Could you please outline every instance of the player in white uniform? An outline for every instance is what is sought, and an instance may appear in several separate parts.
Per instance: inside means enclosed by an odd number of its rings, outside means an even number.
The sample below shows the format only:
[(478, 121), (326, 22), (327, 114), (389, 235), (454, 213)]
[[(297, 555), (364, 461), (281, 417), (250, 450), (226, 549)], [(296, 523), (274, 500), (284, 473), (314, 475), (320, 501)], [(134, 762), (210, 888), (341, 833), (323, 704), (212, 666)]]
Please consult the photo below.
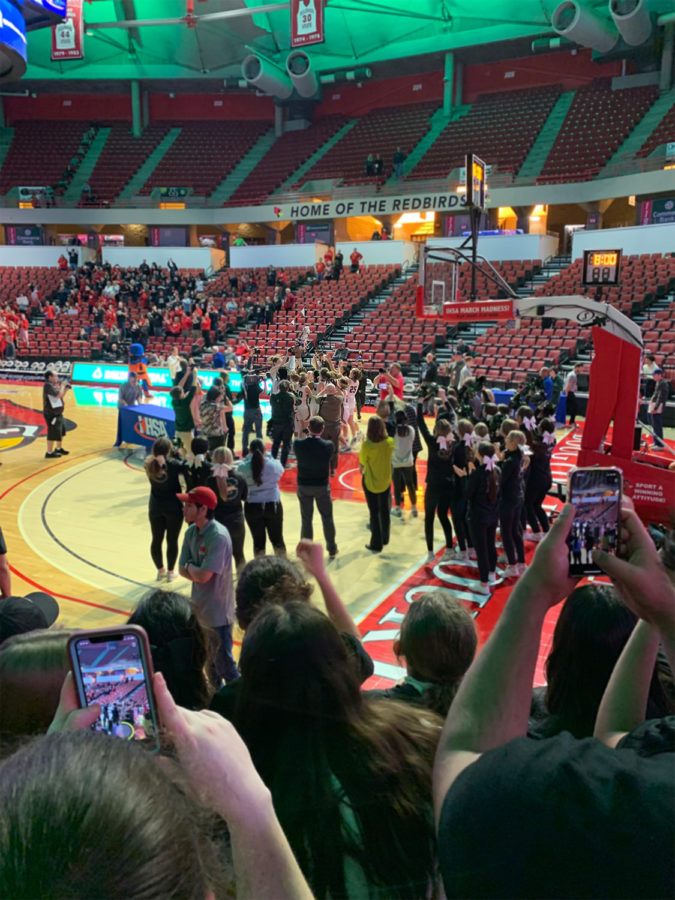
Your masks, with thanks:
[[(359, 382), (351, 377), (342, 376), (338, 381), (338, 385), (343, 394), (344, 399), (343, 401), (342, 432), (343, 450), (350, 450), (357, 438), (357, 425), (355, 420), (356, 402), (356, 393), (358, 389)], [(348, 439), (351, 431), (351, 437), (348, 441)], [(349, 375), (353, 375), (353, 371)]]

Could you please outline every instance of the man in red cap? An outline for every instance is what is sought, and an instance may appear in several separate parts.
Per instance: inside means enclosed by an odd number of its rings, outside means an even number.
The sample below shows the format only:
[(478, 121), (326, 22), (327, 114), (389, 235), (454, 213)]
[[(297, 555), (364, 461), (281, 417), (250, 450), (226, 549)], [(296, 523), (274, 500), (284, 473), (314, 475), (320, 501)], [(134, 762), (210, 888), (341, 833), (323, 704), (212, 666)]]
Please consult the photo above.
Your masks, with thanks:
[(202, 624), (218, 632), (221, 644), (216, 664), (216, 675), (229, 683), (237, 679), (239, 674), (232, 652), (232, 625), (234, 621), (234, 598), (232, 576), (232, 545), (230, 535), (226, 528), (214, 519), (214, 511), (218, 502), (215, 494), (209, 487), (199, 486), (184, 494), (177, 494), (178, 499), (184, 503), (184, 519), (189, 526), (185, 534), (179, 560), (179, 573), (192, 582), (191, 603), (195, 614)]

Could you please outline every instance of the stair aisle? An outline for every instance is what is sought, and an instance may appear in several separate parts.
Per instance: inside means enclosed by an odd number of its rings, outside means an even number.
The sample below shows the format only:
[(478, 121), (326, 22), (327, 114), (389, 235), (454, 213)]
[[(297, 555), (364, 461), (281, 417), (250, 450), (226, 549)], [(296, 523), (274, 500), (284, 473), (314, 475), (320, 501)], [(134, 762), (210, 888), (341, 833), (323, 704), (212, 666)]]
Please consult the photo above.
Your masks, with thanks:
[(525, 159), (522, 166), (515, 179), (515, 183), (518, 183), (519, 179), (530, 180), (535, 178), (539, 175), (548, 156), (557, 138), (574, 98), (575, 91), (565, 91), (558, 99)]
[(107, 140), (111, 130), (108, 126), (99, 128), (90, 145), (87, 152), (82, 160), (64, 194), (65, 201), (72, 202), (79, 200), (82, 194), (82, 189), (85, 184), (88, 183)]
[(125, 186), (120, 193), (118, 199), (129, 199), (138, 193), (157, 167), (180, 134), (182, 129), (174, 126), (160, 142), (156, 148)]
[(250, 151), (243, 156), (231, 171), (216, 188), (209, 198), (209, 205), (214, 206), (222, 206), (231, 196), (239, 186), (254, 169), (272, 147), (276, 139), (274, 129), (270, 129), (258, 139)]

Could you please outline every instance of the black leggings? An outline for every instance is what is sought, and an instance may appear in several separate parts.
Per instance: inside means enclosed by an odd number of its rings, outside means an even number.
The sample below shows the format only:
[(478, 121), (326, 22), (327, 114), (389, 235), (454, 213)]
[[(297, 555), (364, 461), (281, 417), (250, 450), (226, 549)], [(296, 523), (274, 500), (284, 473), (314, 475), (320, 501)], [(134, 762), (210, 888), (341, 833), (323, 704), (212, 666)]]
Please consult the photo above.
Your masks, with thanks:
[(253, 539), (255, 556), (265, 555), (266, 541), (268, 535), (276, 555), (286, 555), (286, 549), (283, 537), (283, 509), (281, 501), (271, 501), (263, 503), (245, 503), (244, 514)]
[(452, 521), (456, 535), (458, 545), (461, 551), (467, 550), (467, 544), (471, 547), (471, 542), (466, 521), (467, 509), (467, 502), (466, 497), (462, 497), (450, 499), (450, 506)]
[(163, 541), (166, 535), (166, 545), (167, 569), (173, 571), (178, 555), (178, 540), (183, 522), (183, 512), (164, 512), (153, 510), (149, 515), (152, 538), (150, 550), (153, 562), (158, 570), (163, 568)]
[(553, 481), (548, 481), (537, 483), (530, 479), (525, 494), (525, 513), (528, 524), (529, 523), (533, 533), (537, 533), (541, 531), (547, 533), (550, 528), (548, 517), (542, 505), (547, 495)]
[(416, 503), (415, 480), (414, 475), (415, 471), (414, 466), (406, 466), (402, 467), (393, 467), (393, 480), (395, 500), (395, 505), (398, 507), (402, 506), (406, 487), (407, 488), (412, 506), (416, 508)]
[(476, 553), (480, 580), (483, 584), (488, 583), (489, 573), (496, 571), (497, 555), (495, 543), (497, 523), (496, 519), (492, 520), (477, 519), (469, 516), (469, 525), (474, 547)]
[(235, 441), (236, 429), (233, 414), (234, 413), (230, 412), (225, 414), (226, 423), (228, 429), (226, 439), (226, 445), (232, 452), (234, 455), (235, 449)]
[(228, 531), (232, 542), (233, 556), (237, 569), (245, 564), (244, 550), (245, 536), (246, 531), (244, 521), (240, 519), (233, 521), (221, 519), (216, 514), (216, 518)]
[(523, 532), (521, 520), (521, 503), (515, 503), (504, 508), (500, 508), (499, 518), (502, 542), (509, 564), (524, 563), (524, 553)]
[(437, 512), (444, 534), (447, 549), (452, 547), (453, 530), (448, 514), (450, 503), (450, 494), (449, 489), (440, 489), (432, 484), (427, 484), (424, 497), (425, 515), (425, 535), (428, 551), (433, 553), (433, 543), (434, 520)]

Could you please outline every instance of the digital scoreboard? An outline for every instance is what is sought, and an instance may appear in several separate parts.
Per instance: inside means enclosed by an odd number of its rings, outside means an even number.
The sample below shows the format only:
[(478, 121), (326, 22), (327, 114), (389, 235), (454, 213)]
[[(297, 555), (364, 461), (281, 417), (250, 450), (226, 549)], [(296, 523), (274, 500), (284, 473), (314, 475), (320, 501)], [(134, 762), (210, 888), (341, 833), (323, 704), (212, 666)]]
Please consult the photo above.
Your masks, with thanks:
[(473, 154), (467, 154), (465, 163), (466, 171), (466, 205), (470, 207), (475, 207), (482, 210), (485, 209), (486, 181), (486, 163)]
[(622, 250), (585, 250), (583, 255), (582, 284), (587, 286), (592, 285), (604, 285), (613, 286), (619, 283), (620, 270), (622, 254)]

